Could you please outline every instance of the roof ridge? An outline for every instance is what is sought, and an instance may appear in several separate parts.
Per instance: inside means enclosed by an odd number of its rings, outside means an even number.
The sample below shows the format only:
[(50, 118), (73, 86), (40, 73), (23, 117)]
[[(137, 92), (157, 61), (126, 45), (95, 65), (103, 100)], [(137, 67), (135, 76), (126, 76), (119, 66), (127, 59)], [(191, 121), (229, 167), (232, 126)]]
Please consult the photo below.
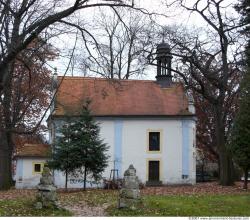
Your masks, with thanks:
[[(134, 81), (147, 82), (157, 82), (154, 80), (138, 79), (112, 79), (106, 78), (96, 77), (92, 77), (76, 76), (64, 76), (64, 80), (75, 80), (79, 79), (92, 80), (101, 80), (105, 81), (109, 80), (110, 82), (114, 81), (123, 82), (125, 81), (130, 82)], [(63, 78), (63, 76), (58, 76), (58, 78)]]
[(24, 143), (23, 147), (24, 146), (32, 146), (36, 145), (43, 146), (49, 146), (49, 144), (41, 143), (32, 143), (34, 144), (30, 143)]

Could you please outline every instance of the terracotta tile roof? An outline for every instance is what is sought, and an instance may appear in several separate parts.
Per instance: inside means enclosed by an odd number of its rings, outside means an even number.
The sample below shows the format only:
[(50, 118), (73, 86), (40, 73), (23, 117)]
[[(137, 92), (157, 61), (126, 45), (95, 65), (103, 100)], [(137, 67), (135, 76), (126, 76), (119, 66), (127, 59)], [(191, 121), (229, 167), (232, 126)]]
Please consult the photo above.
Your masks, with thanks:
[(46, 144), (24, 144), (22, 147), (18, 148), (16, 153), (15, 157), (49, 157), (50, 153), (50, 145)]
[(16, 149), (22, 148), (26, 143), (33, 144), (43, 144), (44, 142), (44, 141), (40, 135), (35, 134), (31, 134), (27, 135), (28, 134), (22, 135), (18, 134), (14, 134), (13, 137), (13, 142), (15, 146)]
[[(183, 85), (180, 83), (175, 83), (169, 88), (161, 88), (155, 81), (145, 80), (110, 80), (98, 78), (82, 77), (65, 77), (58, 91), (55, 104), (55, 110), (52, 115), (54, 116), (73, 115), (79, 115), (82, 106), (85, 100), (89, 97), (92, 101), (91, 106), (92, 114), (96, 116), (136, 116), (145, 115), (149, 116), (164, 115), (170, 116), (179, 115), (192, 115), (188, 110), (188, 101), (185, 95)], [(58, 77), (58, 81), (62, 80), (62, 77)]]

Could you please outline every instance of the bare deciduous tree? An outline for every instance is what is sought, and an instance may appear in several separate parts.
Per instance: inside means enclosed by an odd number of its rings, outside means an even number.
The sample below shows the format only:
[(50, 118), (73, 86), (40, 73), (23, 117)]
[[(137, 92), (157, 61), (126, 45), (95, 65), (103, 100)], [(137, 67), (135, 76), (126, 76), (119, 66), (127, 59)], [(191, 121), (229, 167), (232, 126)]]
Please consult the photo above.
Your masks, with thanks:
[(13, 149), (11, 142), (11, 137), (14, 129), (11, 116), (12, 90), (12, 85), (14, 73), (14, 67), (18, 56), (36, 39), (40, 37), (46, 40), (51, 33), (55, 30), (58, 24), (70, 16), (74, 16), (77, 11), (93, 7), (101, 6), (116, 7), (132, 7), (130, 1), (123, 2), (122, 0), (101, 0), (97, 1), (91, 0), (75, 0), (70, 2), (65, 0), (56, 1), (56, 0), (51, 1), (35, 0), (0, 0), (0, 89), (1, 107), (2, 109), (0, 117), (0, 182), (0, 189), (9, 188), (12, 182), (11, 173), (11, 160)]
[(242, 51), (242, 42), (239, 29), (242, 25), (238, 23), (238, 18), (229, 15), (228, 10), (233, 10), (232, 6), (228, 6), (226, 1), (222, 0), (218, 1), (214, 0), (197, 0), (193, 2), (189, 2), (182, 0), (178, 0), (174, 2), (191, 13), (195, 13), (205, 21), (206, 27), (193, 31), (192, 35), (183, 29), (180, 31), (167, 30), (168, 37), (173, 46), (173, 50), (176, 56), (176, 69), (172, 70), (177, 73), (191, 90), (204, 98), (210, 106), (214, 123), (214, 132), (216, 148), (219, 154), (220, 170), (220, 183), (223, 185), (231, 185), (233, 182), (233, 166), (231, 156), (226, 146), (228, 130), (231, 126), (233, 109), (238, 95), (238, 84), (241, 78), (240, 69), (238, 61)]
[(85, 47), (88, 55), (88, 59), (82, 59), (82, 65), (89, 70), (93, 74), (108, 78), (126, 79), (144, 74), (147, 62), (145, 54), (152, 48), (154, 38), (151, 36), (154, 34), (153, 23), (149, 16), (143, 14), (137, 11), (119, 9), (109, 13), (101, 11), (100, 16), (96, 17), (96, 18), (91, 29), (93, 30), (92, 35), (96, 36), (94, 41), (92, 37), (85, 37)]

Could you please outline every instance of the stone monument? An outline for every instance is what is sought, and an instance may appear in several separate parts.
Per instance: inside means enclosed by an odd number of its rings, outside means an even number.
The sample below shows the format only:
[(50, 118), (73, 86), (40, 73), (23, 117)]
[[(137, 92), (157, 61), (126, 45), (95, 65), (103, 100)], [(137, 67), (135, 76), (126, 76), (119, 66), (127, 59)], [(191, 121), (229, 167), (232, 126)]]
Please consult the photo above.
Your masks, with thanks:
[(135, 208), (137, 204), (141, 202), (140, 198), (139, 181), (137, 176), (136, 175), (136, 169), (132, 166), (134, 165), (130, 165), (128, 169), (125, 171), (124, 176), (122, 187), (119, 194), (118, 208), (130, 208), (134, 209)]
[(40, 178), (40, 182), (37, 187), (38, 189), (38, 193), (36, 197), (36, 201), (35, 206), (36, 209), (49, 208), (57, 208), (57, 204), (56, 203), (57, 199), (56, 192), (56, 187), (54, 186), (53, 179), (50, 169), (48, 167), (44, 167), (42, 174), (42, 177)]

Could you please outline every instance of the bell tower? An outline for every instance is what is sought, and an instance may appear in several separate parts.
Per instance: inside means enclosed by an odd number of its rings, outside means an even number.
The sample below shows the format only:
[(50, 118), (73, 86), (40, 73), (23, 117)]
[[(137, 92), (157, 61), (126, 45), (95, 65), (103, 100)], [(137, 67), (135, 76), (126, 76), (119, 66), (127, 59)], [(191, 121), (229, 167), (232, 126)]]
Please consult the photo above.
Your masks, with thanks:
[(172, 56), (170, 52), (171, 52), (169, 44), (163, 42), (159, 44), (158, 44), (156, 52), (157, 68), (157, 74), (156, 79), (158, 84), (160, 84), (162, 88), (168, 87), (172, 84), (171, 65)]

